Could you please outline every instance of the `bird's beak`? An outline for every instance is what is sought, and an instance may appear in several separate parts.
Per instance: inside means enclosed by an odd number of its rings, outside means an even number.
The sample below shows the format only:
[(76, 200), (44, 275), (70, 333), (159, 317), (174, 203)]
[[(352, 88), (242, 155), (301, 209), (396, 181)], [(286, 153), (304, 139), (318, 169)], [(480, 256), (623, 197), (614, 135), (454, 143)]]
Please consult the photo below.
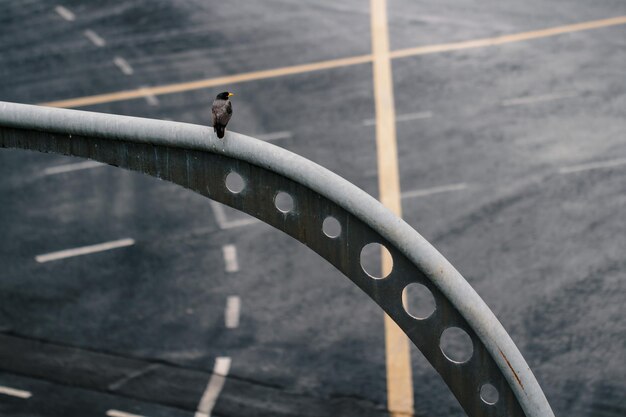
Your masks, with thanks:
[(228, 95), (228, 97), (234, 96), (234, 94), (229, 92)]

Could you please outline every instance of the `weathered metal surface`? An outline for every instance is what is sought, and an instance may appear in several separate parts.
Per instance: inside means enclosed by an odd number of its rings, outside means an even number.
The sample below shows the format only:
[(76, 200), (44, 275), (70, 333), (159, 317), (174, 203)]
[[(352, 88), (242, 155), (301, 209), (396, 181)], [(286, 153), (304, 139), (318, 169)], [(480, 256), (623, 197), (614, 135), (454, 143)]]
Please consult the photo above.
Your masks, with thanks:
[[(0, 102), (0, 146), (35, 150), (89, 158), (112, 165), (141, 172), (176, 183), (256, 217), (299, 240), (332, 264), (364, 291), (399, 325), (442, 377), (469, 416), (508, 416), (551, 417), (553, 413), (540, 387), (521, 354), (497, 319), (478, 295), (446, 259), (413, 229), (370, 196), (347, 181), (306, 159), (264, 142), (228, 131), (224, 140), (218, 140), (209, 127), (172, 122)], [(385, 245), (393, 258), (393, 271), (385, 279), (373, 279), (363, 269), (360, 262), (361, 249), (372, 241)], [(410, 283), (421, 283), (429, 289), (437, 303), (434, 313), (426, 319), (414, 319), (403, 307), (402, 292)], [(440, 347), (440, 339), (444, 329), (457, 327), (465, 331), (472, 341), (473, 353), (466, 362), (456, 363), (447, 358)], [(329, 216), (335, 217), (341, 225), (341, 234), (331, 239), (322, 232), (323, 220)], [(293, 198), (294, 208), (286, 213), (277, 209), (274, 198), (281, 190)], [(226, 187), (226, 176), (232, 172), (239, 174), (245, 181), (245, 188), (237, 194)], [(498, 401), (491, 405), (481, 399), (480, 390), (484, 384), (491, 384), (498, 392)]]

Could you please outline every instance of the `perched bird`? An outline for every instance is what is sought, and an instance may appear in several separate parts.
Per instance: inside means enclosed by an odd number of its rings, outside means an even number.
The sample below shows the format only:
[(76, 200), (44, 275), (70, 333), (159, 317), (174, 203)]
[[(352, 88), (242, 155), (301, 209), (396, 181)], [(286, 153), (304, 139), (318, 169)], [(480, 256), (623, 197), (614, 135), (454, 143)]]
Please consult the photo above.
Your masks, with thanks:
[(212, 124), (217, 135), (220, 139), (224, 137), (225, 129), (233, 113), (232, 104), (228, 98), (234, 95), (232, 92), (223, 92), (218, 94), (212, 105)]

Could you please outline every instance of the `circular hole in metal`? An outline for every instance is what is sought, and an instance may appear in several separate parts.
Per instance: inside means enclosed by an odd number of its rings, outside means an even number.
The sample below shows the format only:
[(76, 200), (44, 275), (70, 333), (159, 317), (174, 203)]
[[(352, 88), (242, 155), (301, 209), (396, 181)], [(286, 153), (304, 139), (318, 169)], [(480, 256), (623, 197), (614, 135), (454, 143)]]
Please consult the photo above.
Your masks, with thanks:
[(480, 396), (483, 401), (487, 404), (492, 405), (496, 403), (499, 399), (499, 395), (497, 389), (491, 384), (487, 383), (482, 386), (480, 390)]
[(412, 317), (416, 319), (426, 319), (432, 315), (435, 310), (436, 306), (435, 300), (431, 291), (424, 285), (417, 283), (411, 283), (404, 288), (402, 296), (403, 306), (406, 312)]
[(325, 235), (330, 238), (334, 238), (338, 237), (341, 233), (341, 225), (337, 219), (331, 216), (327, 216), (323, 222), (322, 229)]
[(463, 363), (469, 360), (473, 353), (473, 347), (472, 340), (468, 334), (463, 330), (457, 327), (451, 327), (446, 329), (445, 329), (440, 338), (440, 348), (445, 357), (451, 361), (457, 363)]
[(294, 202), (292, 196), (285, 192), (281, 191), (276, 194), (275, 200), (275, 205), (277, 209), (283, 213), (287, 213), (291, 211), (294, 206)]
[(236, 194), (241, 192), (245, 187), (245, 182), (239, 174), (235, 172), (230, 172), (227, 176), (225, 182), (227, 189), (232, 192)]
[(383, 279), (390, 275), (393, 268), (393, 259), (391, 254), (385, 246), (378, 243), (369, 243), (362, 248), (360, 255), (360, 263), (363, 270), (369, 277), (376, 279)]

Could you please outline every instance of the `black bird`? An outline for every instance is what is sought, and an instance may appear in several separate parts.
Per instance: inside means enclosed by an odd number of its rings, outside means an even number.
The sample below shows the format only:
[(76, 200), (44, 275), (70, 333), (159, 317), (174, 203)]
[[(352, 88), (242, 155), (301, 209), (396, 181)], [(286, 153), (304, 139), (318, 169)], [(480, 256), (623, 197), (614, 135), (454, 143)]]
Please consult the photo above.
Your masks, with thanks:
[(215, 132), (220, 139), (224, 137), (225, 129), (233, 113), (232, 104), (228, 98), (234, 95), (232, 92), (223, 92), (218, 94), (212, 105), (212, 121)]

